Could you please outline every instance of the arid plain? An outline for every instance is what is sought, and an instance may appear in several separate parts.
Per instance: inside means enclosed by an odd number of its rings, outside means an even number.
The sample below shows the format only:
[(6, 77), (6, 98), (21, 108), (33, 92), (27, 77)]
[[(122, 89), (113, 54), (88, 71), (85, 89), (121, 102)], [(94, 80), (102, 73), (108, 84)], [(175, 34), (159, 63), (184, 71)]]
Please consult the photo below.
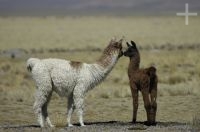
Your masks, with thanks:
[[(0, 126), (33, 125), (37, 124), (32, 108), (34, 97), (35, 85), (26, 69), (26, 61), (29, 57), (48, 58), (59, 58), (84, 62), (91, 63), (98, 59), (105, 47), (113, 36), (120, 38), (124, 35), (126, 41), (134, 40), (139, 48), (141, 56), (141, 68), (153, 65), (157, 68), (157, 72), (159, 80), (158, 87), (158, 97), (157, 101), (158, 105), (157, 117), (157, 121), (164, 126), (170, 126), (170, 123), (175, 124), (185, 124), (191, 127), (199, 129), (200, 111), (200, 52), (200, 34), (199, 17), (191, 18), (187, 27), (184, 23), (184, 18), (178, 17), (105, 17), (102, 16), (98, 17), (1, 17), (0, 20)], [(127, 57), (122, 57), (104, 82), (91, 91), (86, 97), (86, 105), (84, 118), (85, 122), (107, 122), (111, 121), (126, 122), (130, 122), (132, 115), (132, 100), (127, 73), (127, 69), (129, 61)], [(66, 114), (67, 100), (54, 93), (49, 108), (49, 112), (51, 120), (58, 128), (62, 127), (66, 127)], [(141, 95), (140, 96), (138, 114), (138, 121), (142, 122), (146, 120), (146, 115)], [(75, 124), (78, 121), (75, 113), (72, 120)], [(154, 127), (156, 131), (162, 131), (163, 129)], [(124, 43), (124, 49), (126, 49), (125, 41)]]

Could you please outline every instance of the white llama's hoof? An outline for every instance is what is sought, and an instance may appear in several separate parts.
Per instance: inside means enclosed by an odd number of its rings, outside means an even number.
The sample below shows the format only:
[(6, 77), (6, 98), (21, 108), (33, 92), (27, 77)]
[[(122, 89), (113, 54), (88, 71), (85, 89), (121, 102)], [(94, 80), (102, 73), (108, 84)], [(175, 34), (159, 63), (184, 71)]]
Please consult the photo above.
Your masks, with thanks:
[(51, 128), (55, 128), (55, 125), (50, 125)]
[(73, 125), (72, 124), (68, 124), (68, 127), (73, 127)]
[(87, 125), (82, 124), (81, 127), (85, 127)]

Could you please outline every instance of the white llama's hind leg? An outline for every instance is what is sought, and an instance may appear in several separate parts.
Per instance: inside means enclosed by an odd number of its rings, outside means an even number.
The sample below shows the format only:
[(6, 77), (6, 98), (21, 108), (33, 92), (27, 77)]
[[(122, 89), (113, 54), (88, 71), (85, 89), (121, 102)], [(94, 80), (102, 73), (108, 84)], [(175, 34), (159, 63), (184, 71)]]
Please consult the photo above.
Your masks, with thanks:
[(50, 101), (52, 95), (52, 91), (47, 98), (47, 102), (43, 105), (42, 110), (42, 114), (44, 117), (44, 119), (50, 127), (54, 127), (54, 125), (52, 125), (52, 124), (49, 117), (48, 118), (48, 114), (47, 107)]
[(53, 126), (50, 121), (48, 116), (47, 109), (48, 104), (49, 100), (48, 96), (49, 98), (49, 96), (46, 92), (44, 93), (43, 91), (39, 90), (37, 90), (36, 95), (34, 106), (34, 110), (36, 115), (38, 119), (38, 122), (42, 128), (43, 126), (44, 128), (46, 120), (48, 124), (48, 125), (52, 127), (53, 127)]
[(74, 126), (71, 124), (71, 116), (74, 110), (74, 103), (73, 98), (73, 94), (71, 94), (68, 98), (68, 106), (67, 115), (67, 119), (68, 127)]
[(48, 70), (44, 64), (40, 63), (38, 63), (33, 69), (32, 71), (33, 77), (36, 83), (37, 89), (35, 97), (34, 110), (36, 115), (38, 119), (38, 121), (41, 127), (44, 127), (46, 119), (47, 119), (47, 106), (51, 96), (52, 92), (52, 84), (50, 76)]
[(45, 117), (43, 116), (42, 107), (46, 102), (47, 101), (46, 98), (45, 98), (42, 96), (41, 95), (42, 93), (38, 91), (36, 93), (35, 102), (33, 108), (35, 113), (37, 117), (38, 122), (42, 128), (43, 126), (44, 128)]

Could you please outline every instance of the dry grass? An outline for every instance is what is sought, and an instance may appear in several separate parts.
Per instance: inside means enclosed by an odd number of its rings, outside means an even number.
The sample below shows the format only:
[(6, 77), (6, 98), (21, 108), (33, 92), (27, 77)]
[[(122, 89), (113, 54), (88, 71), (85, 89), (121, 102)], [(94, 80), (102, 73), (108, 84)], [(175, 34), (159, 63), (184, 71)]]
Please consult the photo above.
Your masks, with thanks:
[(192, 120), (191, 127), (192, 125), (192, 130), (195, 131), (200, 131), (200, 119), (199, 115), (195, 115)]
[(19, 17), (10, 17), (6, 18), (0, 18), (0, 38), (1, 42), (0, 49), (21, 48), (27, 49), (36, 48), (38, 49), (43, 48), (43, 49), (50, 48), (79, 48), (92, 47), (96, 47), (103, 48), (106, 44), (107, 40), (114, 36), (120, 37), (124, 35), (127, 40), (133, 39), (137, 42), (142, 46), (151, 48), (151, 47), (171, 45), (188, 45), (198, 44), (200, 41), (199, 35), (200, 33), (199, 21), (199, 17), (195, 17), (190, 19), (190, 25), (185, 27), (184, 22), (184, 18), (176, 17), (80, 17), (65, 17), (61, 18), (51, 17), (41, 18)]
[[(157, 66), (159, 79), (158, 90), (158, 121), (165, 121), (188, 122), (192, 120), (192, 114), (200, 110), (199, 106), (200, 96), (199, 82), (200, 76), (200, 63), (199, 58), (200, 54), (197, 48), (200, 42), (199, 34), (200, 34), (199, 26), (197, 24), (200, 18), (192, 18), (189, 26), (184, 26), (183, 19), (172, 17), (148, 17), (124, 18), (90, 17), (74, 18), (70, 17), (58, 18), (51, 17), (43, 18), (27, 18), (0, 18), (0, 49), (21, 48), (25, 49), (30, 52), (26, 56), (16, 59), (12, 59), (8, 57), (0, 57), (0, 125), (7, 124), (35, 124), (35, 118), (32, 109), (35, 88), (34, 83), (26, 69), (25, 65), (25, 61), (29, 56), (42, 58), (51, 57), (63, 58), (73, 60), (79, 60), (88, 62), (92, 62), (97, 59), (101, 52), (97, 51), (71, 52), (48, 52), (48, 50), (57, 48), (62, 49), (77, 49), (98, 48), (103, 49), (113, 35), (120, 37), (124, 35), (127, 40), (133, 39), (137, 42), (141, 50), (141, 67), (146, 67), (152, 65)], [(116, 66), (106, 80), (94, 90), (87, 95), (86, 104), (87, 105), (85, 119), (87, 121), (103, 121), (116, 120), (131, 121), (132, 100), (128, 82), (127, 71), (129, 60), (128, 58), (122, 57)], [(50, 107), (50, 116), (55, 124), (63, 127), (66, 123), (66, 99), (61, 99), (54, 93)], [(145, 112), (141, 95), (140, 96), (140, 104), (138, 114), (138, 120), (142, 121), (146, 119)], [(32, 53), (33, 49), (42, 51), (43, 52)], [(77, 122), (76, 115), (73, 120)], [(161, 49), (154, 49), (159, 47)]]

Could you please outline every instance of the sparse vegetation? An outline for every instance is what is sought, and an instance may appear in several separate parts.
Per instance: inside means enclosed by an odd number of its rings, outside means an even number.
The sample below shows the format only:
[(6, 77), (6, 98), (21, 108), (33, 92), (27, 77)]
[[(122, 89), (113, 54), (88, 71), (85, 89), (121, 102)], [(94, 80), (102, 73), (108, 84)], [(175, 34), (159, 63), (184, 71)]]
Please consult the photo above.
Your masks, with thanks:
[[(87, 62), (93, 62), (101, 53), (100, 51), (104, 48), (108, 40), (114, 36), (126, 36), (127, 41), (131, 39), (135, 40), (138, 44), (141, 55), (141, 67), (147, 67), (152, 65), (156, 66), (159, 80), (158, 89), (158, 111), (157, 120), (163, 122), (191, 122), (193, 113), (200, 111), (199, 103), (200, 99), (200, 63), (199, 58), (200, 40), (199, 33), (200, 35), (199, 17), (191, 19), (189, 27), (184, 25), (183, 19), (174, 17), (127, 17), (123, 18), (117, 17), (86, 17), (76, 18), (70, 17), (58, 18), (54, 17), (40, 18), (31, 18), (9, 17), (7, 18), (0, 18), (0, 100), (0, 125), (13, 124), (36, 124), (32, 106), (34, 99), (34, 94), (35, 88), (34, 83), (26, 70), (25, 61), (29, 56), (43, 58), (49, 57), (62, 58), (73, 60), (79, 60)], [(104, 82), (95, 90), (90, 92), (86, 99), (87, 111), (85, 114), (85, 120), (90, 122), (115, 120), (120, 121), (131, 121), (132, 111), (132, 102), (127, 73), (127, 69), (129, 60), (126, 58), (121, 58), (115, 68)], [(60, 99), (54, 93), (49, 109), (50, 116), (54, 124), (61, 126), (66, 126), (66, 98)], [(3, 52), (7, 50), (17, 48), (25, 49), (24, 55), (17, 56), (12, 58)], [(140, 103), (138, 117), (138, 121), (144, 121), (146, 117), (142, 99), (140, 94)], [(69, 45), (73, 45), (73, 48), (69, 49)], [(57, 113), (55, 116), (50, 113)]]
[(197, 115), (195, 115), (192, 120), (191, 127), (192, 125), (192, 130), (195, 131), (200, 131), (200, 117)]

